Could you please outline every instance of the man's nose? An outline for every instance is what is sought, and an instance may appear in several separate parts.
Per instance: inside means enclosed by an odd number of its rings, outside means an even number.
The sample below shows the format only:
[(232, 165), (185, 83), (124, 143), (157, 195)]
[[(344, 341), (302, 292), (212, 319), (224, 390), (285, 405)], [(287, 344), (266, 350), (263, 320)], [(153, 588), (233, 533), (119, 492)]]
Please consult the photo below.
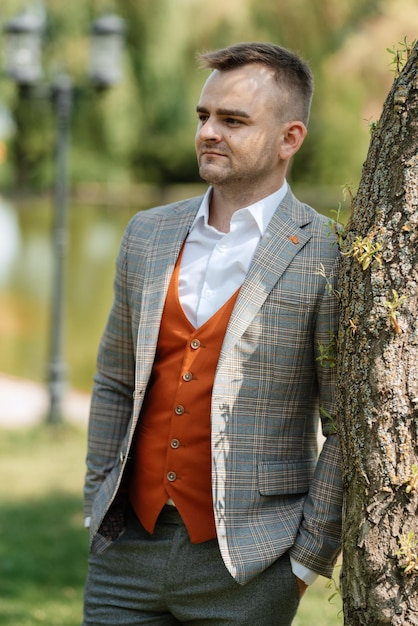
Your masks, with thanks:
[(198, 129), (198, 133), (199, 138), (203, 141), (220, 141), (221, 137), (221, 134), (219, 126), (215, 119), (209, 118), (203, 123), (202, 123)]

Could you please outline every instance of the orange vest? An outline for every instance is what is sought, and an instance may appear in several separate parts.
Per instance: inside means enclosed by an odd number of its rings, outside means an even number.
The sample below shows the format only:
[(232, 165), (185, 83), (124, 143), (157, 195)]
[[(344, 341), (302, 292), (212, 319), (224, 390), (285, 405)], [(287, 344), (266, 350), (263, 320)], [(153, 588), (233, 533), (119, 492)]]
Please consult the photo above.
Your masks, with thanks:
[(193, 543), (199, 543), (216, 537), (212, 498), (211, 473), (211, 425), (210, 420), (212, 387), (216, 368), (226, 328), (239, 290), (204, 324), (198, 329), (194, 328), (185, 315), (178, 298), (178, 279), (180, 263), (180, 254), (170, 283), (163, 312), (155, 361), (141, 412), (133, 445), (133, 465), (129, 491), (131, 503), (144, 528), (152, 534), (159, 513), (169, 497), (173, 500), (184, 522)]

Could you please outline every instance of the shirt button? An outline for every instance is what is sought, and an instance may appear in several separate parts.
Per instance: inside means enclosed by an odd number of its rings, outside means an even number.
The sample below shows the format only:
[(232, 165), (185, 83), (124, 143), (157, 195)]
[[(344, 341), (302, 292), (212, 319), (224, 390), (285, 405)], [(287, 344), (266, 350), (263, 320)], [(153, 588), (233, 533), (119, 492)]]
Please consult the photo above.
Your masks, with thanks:
[(176, 480), (177, 476), (175, 472), (171, 471), (169, 472), (168, 472), (166, 476), (168, 481), (170, 482), (174, 482)]
[(180, 447), (180, 441), (177, 439), (172, 439), (170, 444), (171, 446), (171, 448), (176, 449)]
[(182, 377), (184, 381), (188, 382), (192, 380), (193, 376), (191, 372), (185, 372)]
[(185, 411), (184, 407), (181, 405), (177, 405), (175, 408), (175, 413), (178, 415), (182, 415)]
[(199, 340), (197, 339), (193, 339), (191, 342), (191, 348), (195, 350), (199, 348), (201, 344)]

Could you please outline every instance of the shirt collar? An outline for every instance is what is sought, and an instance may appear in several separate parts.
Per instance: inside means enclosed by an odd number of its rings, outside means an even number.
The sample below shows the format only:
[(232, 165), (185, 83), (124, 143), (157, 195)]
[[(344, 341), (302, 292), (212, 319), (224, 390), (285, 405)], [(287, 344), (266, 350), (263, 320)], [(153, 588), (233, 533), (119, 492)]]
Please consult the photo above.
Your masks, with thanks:
[[(288, 190), (288, 184), (286, 179), (283, 184), (277, 191), (253, 204), (236, 211), (232, 217), (232, 223), (236, 219), (245, 212), (247, 216), (252, 218), (256, 223), (261, 235), (263, 235), (278, 206), (284, 198)], [(212, 192), (212, 187), (209, 187), (203, 199), (190, 229), (191, 232), (199, 221), (203, 221), (204, 225), (208, 228), (209, 206), (210, 199)]]

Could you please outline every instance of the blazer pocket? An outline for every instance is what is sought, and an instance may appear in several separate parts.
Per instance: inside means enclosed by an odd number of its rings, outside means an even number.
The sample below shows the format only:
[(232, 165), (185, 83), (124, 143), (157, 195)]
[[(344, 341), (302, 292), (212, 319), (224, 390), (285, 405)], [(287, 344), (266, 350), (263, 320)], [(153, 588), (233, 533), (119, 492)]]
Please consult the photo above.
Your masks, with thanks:
[(316, 464), (316, 459), (304, 459), (295, 461), (289, 460), (284, 461), (258, 462), (257, 472), (258, 488), (261, 495), (279, 495), (300, 494), (307, 493), (313, 476)]

